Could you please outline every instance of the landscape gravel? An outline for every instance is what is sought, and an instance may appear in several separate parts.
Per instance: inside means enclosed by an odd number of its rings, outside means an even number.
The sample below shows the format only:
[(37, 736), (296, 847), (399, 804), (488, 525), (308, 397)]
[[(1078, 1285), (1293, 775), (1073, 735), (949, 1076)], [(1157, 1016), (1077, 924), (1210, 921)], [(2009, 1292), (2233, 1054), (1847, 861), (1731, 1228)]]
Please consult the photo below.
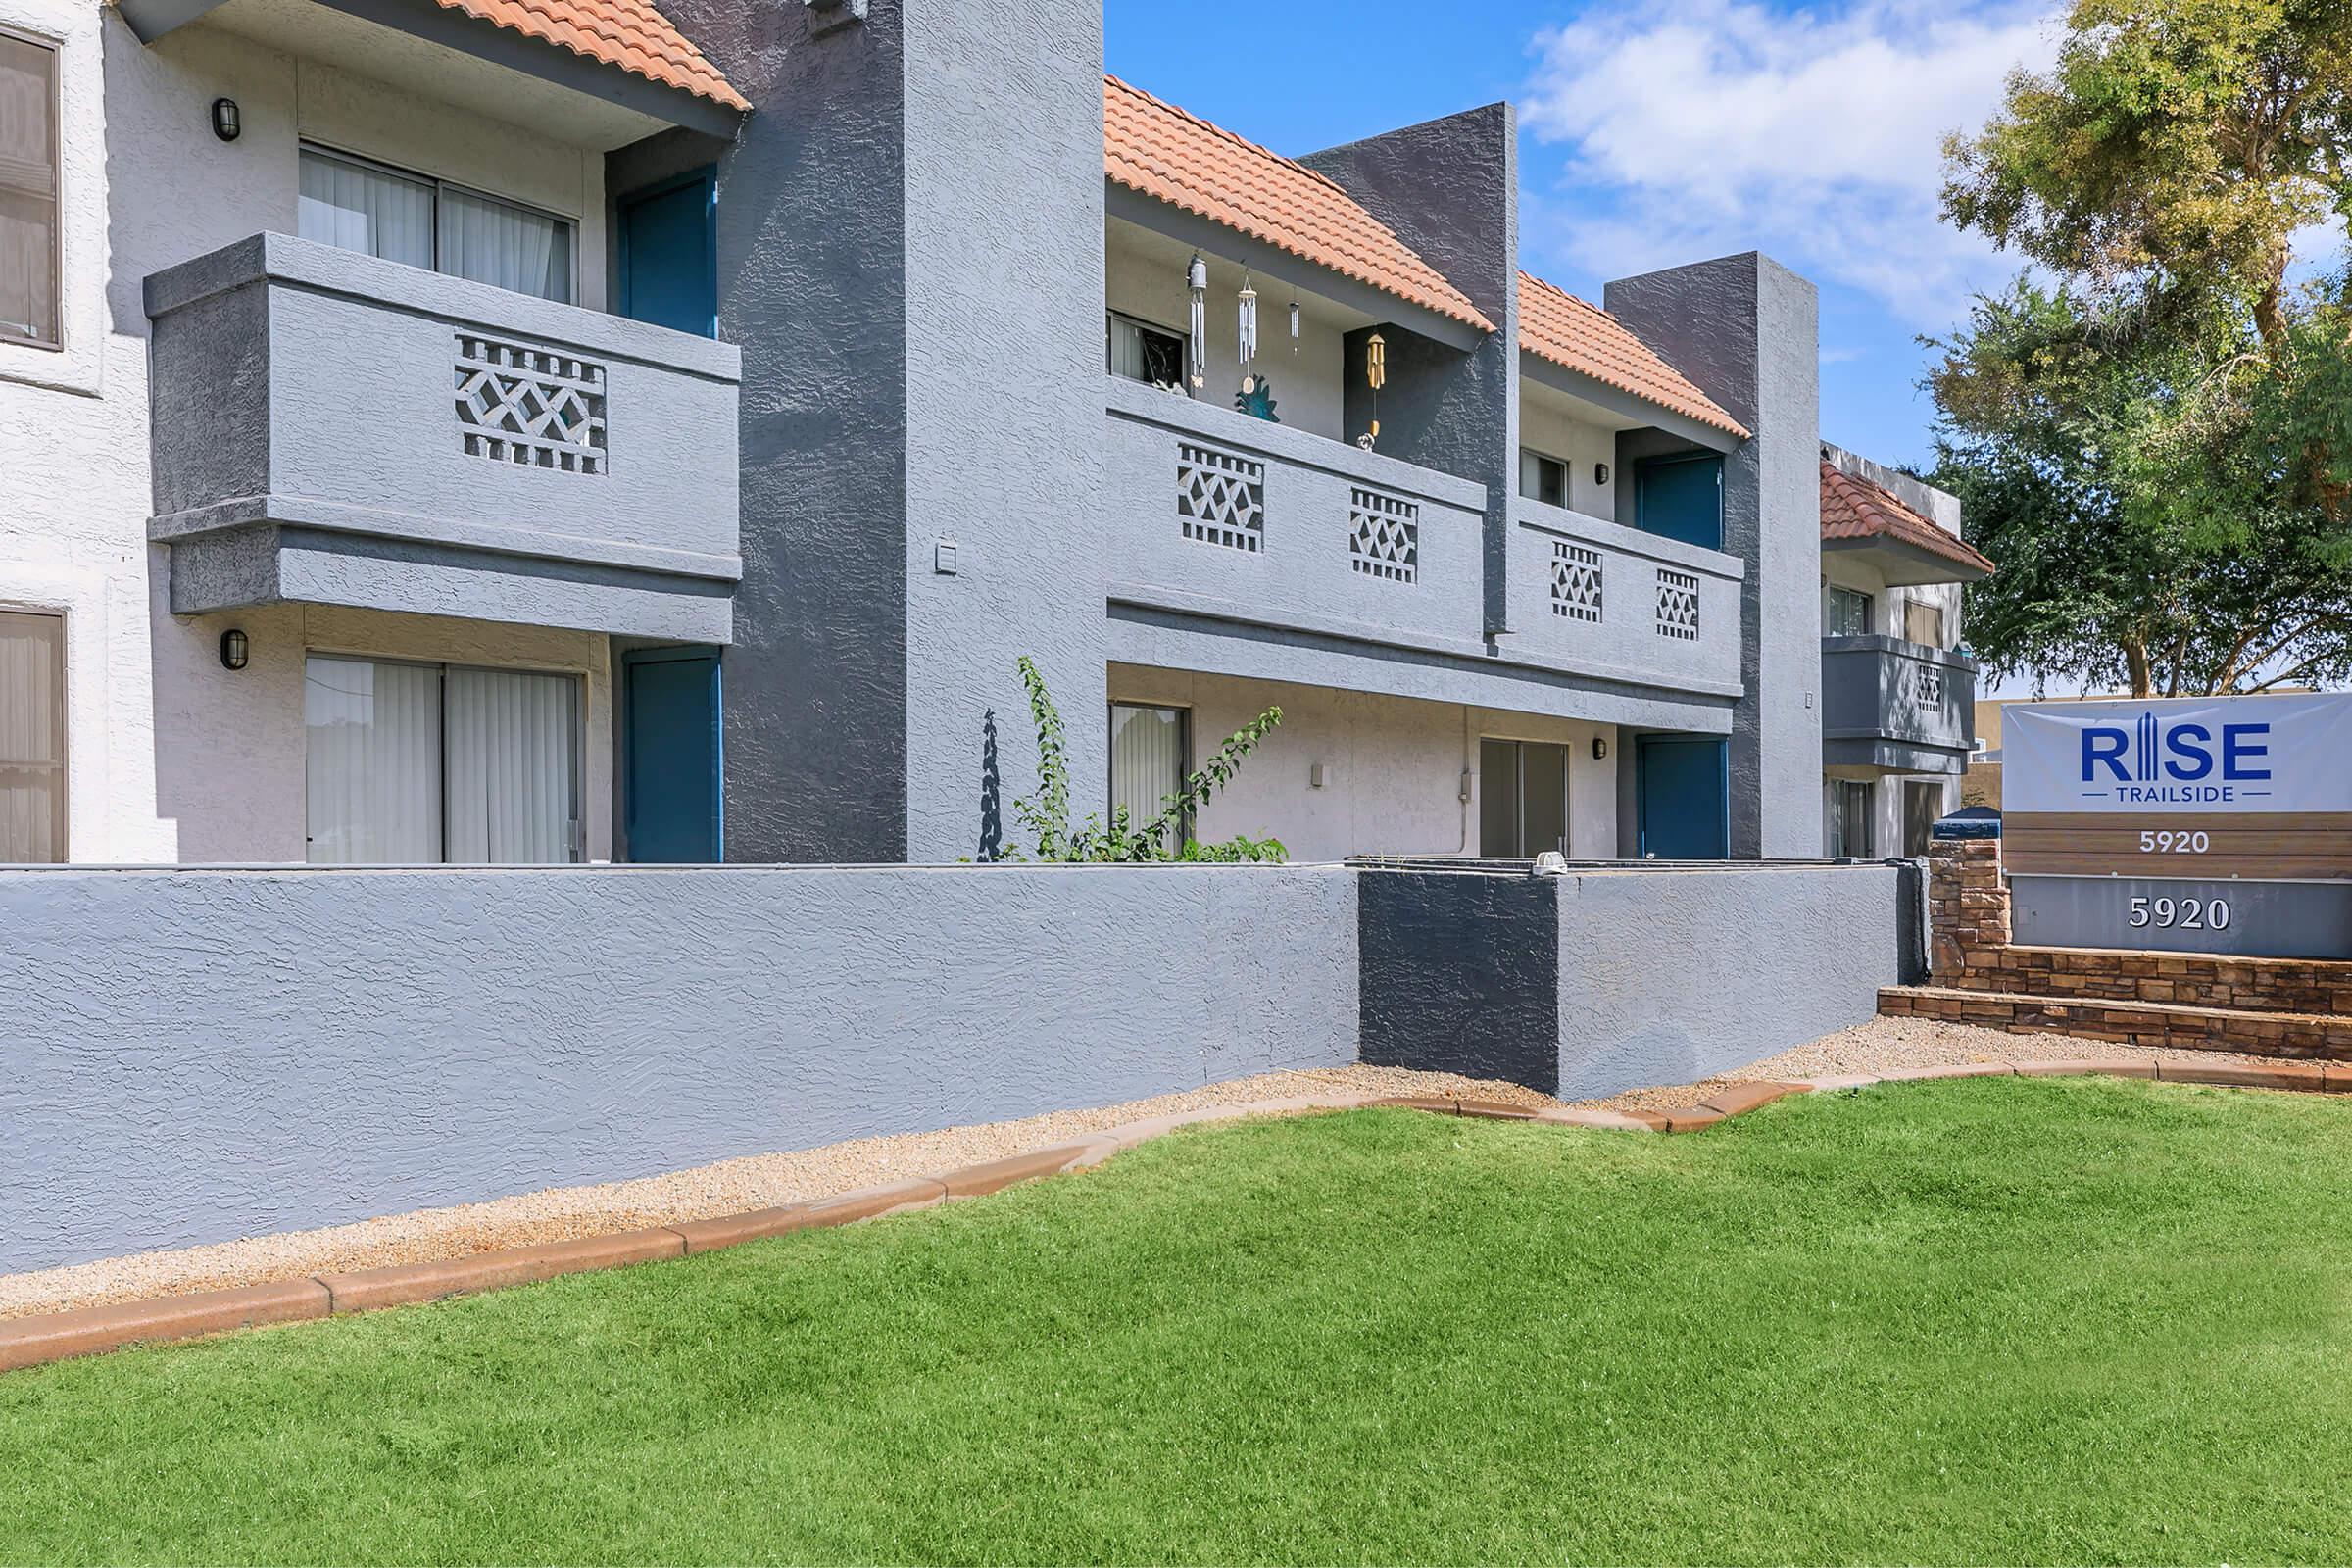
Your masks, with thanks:
[[(807, 1200), (1032, 1151), (1129, 1122), (1203, 1109), (1340, 1091), (1407, 1096), (1454, 1096), (1540, 1108), (1563, 1102), (1522, 1086), (1401, 1069), (1356, 1065), (1256, 1076), (1101, 1108), (1062, 1111), (1011, 1121), (845, 1142), (814, 1149), (751, 1156), (641, 1179), (562, 1189), (378, 1218), (348, 1225), (139, 1254), (0, 1277), (0, 1320), (64, 1309), (297, 1278), (313, 1273), (449, 1259), (494, 1250), (604, 1235)], [(1996, 1031), (1914, 1018), (1879, 1018), (1700, 1083), (1648, 1087), (1577, 1103), (1621, 1111), (1659, 1111), (1695, 1105), (1729, 1082), (1854, 1075), (1939, 1064), (2094, 1057), (2258, 1063), (2262, 1058), (2228, 1054), (2141, 1048)]]

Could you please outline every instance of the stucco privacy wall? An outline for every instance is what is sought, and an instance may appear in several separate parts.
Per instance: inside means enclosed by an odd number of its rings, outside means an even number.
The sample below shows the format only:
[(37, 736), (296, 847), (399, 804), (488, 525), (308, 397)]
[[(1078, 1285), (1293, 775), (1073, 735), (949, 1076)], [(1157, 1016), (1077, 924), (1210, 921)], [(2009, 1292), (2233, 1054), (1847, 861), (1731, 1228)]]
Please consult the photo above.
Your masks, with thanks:
[(1358, 905), (1362, 1058), (1375, 1063), (1510, 1079), (1568, 1099), (1597, 1097), (1643, 1085), (1693, 1081), (1867, 1020), (1876, 1010), (1878, 990), (1902, 980), (1899, 869), (1891, 865), (1764, 865), (1591, 870), (1551, 879), (1466, 870), (1363, 872)]
[(0, 995), (12, 999), (0, 1117), (0, 1272), (677, 1169), (731, 1156), (1117, 1102), (1267, 1070), (1352, 1061), (1357, 1018), (1354, 877), (1338, 867), (966, 868), (486, 871), (19, 871), (0, 874)]

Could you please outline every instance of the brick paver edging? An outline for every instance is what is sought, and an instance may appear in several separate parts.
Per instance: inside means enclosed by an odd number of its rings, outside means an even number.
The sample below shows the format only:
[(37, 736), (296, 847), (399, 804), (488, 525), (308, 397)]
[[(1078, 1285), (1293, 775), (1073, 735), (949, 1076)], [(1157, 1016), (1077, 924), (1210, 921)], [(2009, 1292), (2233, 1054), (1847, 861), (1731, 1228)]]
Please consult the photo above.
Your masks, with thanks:
[(688, 1256), (728, 1247), (986, 1196), (1011, 1186), (1099, 1164), (1127, 1149), (1189, 1125), (1247, 1117), (1370, 1108), (1407, 1108), (1467, 1117), (1634, 1132), (1683, 1133), (1698, 1130), (1795, 1094), (1843, 1091), (1877, 1084), (1984, 1076), (2110, 1076), (2319, 1093), (2352, 1094), (2352, 1065), (2288, 1062), (2252, 1066), (2108, 1059), (1951, 1065), (1793, 1082), (1730, 1083), (1695, 1107), (1652, 1114), (1565, 1107), (1539, 1109), (1476, 1100), (1334, 1093), (1218, 1106), (1143, 1120), (1022, 1154), (806, 1202), (619, 1234), (485, 1252), (456, 1259), (312, 1275), (296, 1280), (88, 1307), (0, 1322), (0, 1373), (122, 1348), (427, 1301), (601, 1269)]

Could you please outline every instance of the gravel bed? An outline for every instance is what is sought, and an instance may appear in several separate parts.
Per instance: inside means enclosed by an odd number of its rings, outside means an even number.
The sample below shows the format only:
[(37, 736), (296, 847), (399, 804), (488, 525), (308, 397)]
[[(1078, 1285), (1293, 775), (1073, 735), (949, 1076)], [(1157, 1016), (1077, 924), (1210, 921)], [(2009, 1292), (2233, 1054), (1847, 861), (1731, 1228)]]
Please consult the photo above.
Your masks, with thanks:
[(1136, 1120), (1229, 1104), (1338, 1091), (1425, 1096), (1449, 1094), (1538, 1107), (1559, 1104), (1553, 1098), (1513, 1085), (1440, 1074), (1361, 1066), (1267, 1074), (1097, 1109), (1064, 1111), (1005, 1122), (847, 1142), (810, 1150), (753, 1156), (649, 1178), (564, 1189), (368, 1220), (354, 1224), (129, 1256), (0, 1277), (0, 1320), (81, 1306), (276, 1281), (321, 1272), (448, 1259), (495, 1250), (589, 1237), (735, 1213), (839, 1194), (913, 1175), (937, 1173), (1030, 1151)]
[(1728, 1082), (1762, 1080), (1798, 1080), (1880, 1073), (1895, 1069), (1936, 1065), (2074, 1059), (2118, 1059), (2268, 1065), (2277, 1058), (2212, 1051), (2144, 1047), (2071, 1038), (2053, 1034), (2020, 1034), (1931, 1019), (1883, 1016), (1699, 1083), (1638, 1089), (1585, 1103), (1624, 1111), (1655, 1111), (1695, 1106)]

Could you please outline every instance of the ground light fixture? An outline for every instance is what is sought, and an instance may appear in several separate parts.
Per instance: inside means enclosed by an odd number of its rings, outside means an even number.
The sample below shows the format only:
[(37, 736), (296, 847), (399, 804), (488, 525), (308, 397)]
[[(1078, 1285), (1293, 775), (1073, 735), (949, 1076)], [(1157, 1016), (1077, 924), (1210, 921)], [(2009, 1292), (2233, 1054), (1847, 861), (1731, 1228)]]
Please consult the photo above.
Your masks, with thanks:
[(249, 662), (249, 638), (246, 632), (238, 628), (230, 628), (222, 633), (220, 642), (220, 659), (223, 667), (232, 671), (243, 670)]
[(221, 142), (234, 142), (241, 135), (241, 113), (236, 101), (226, 97), (213, 99), (210, 112), (213, 131)]

